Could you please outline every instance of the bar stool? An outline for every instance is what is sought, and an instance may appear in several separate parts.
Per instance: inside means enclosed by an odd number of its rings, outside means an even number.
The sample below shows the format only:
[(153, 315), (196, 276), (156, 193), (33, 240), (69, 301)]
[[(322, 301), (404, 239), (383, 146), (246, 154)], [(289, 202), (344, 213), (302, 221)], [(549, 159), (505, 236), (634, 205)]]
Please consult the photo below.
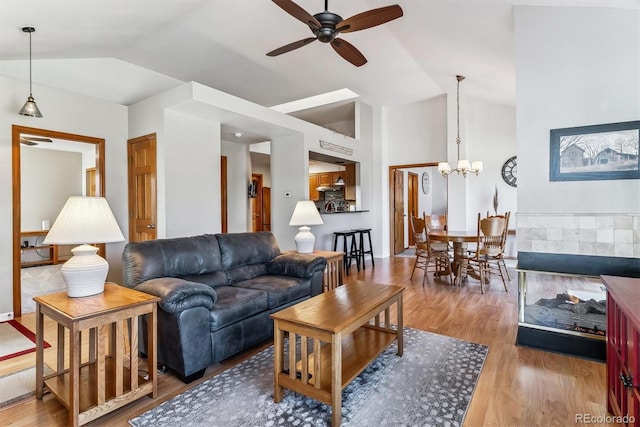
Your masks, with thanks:
[[(349, 271), (351, 266), (351, 262), (355, 260), (358, 272), (360, 269), (359, 261), (360, 257), (358, 250), (355, 233), (352, 229), (347, 231), (340, 231), (334, 232), (333, 245), (333, 251), (337, 250), (339, 237), (342, 237), (343, 241), (342, 243), (344, 256), (344, 266), (346, 275), (349, 275)], [(350, 244), (348, 243), (349, 238), (351, 239)]]
[[(358, 236), (356, 236), (358, 243), (357, 253), (358, 257), (357, 261), (358, 265), (362, 263), (363, 271), (365, 268), (365, 255), (369, 254), (371, 259), (372, 267), (375, 267), (375, 264), (373, 255), (371, 233), (371, 228), (359, 228), (351, 230)], [(365, 233), (368, 238), (368, 250), (365, 251), (364, 238)]]

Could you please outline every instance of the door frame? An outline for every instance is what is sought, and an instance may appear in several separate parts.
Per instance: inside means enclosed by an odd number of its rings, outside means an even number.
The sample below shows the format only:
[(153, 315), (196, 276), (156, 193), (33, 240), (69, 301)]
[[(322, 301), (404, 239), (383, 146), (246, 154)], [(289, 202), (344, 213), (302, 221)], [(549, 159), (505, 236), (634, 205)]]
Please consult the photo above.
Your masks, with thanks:
[[(21, 217), (21, 175), (20, 134), (24, 133), (34, 136), (66, 140), (83, 143), (93, 144), (96, 151), (96, 166), (98, 170), (97, 176), (99, 196), (105, 197), (105, 184), (106, 180), (105, 163), (105, 139), (83, 135), (69, 133), (45, 129), (22, 126), (13, 124), (12, 129), (12, 242), (12, 304), (15, 317), (20, 317), (22, 313), (21, 269), (20, 262), (21, 251), (20, 247)], [(104, 257), (106, 249), (105, 244), (100, 244), (98, 254)]]
[(390, 255), (395, 256), (395, 249), (394, 245), (395, 237), (395, 223), (394, 208), (395, 204), (394, 181), (394, 175), (396, 170), (405, 169), (427, 167), (437, 167), (438, 163), (436, 162), (427, 162), (423, 163), (391, 165), (388, 168), (388, 179), (389, 209), (388, 213), (389, 217), (389, 228), (388, 232), (390, 237), (389, 242)]

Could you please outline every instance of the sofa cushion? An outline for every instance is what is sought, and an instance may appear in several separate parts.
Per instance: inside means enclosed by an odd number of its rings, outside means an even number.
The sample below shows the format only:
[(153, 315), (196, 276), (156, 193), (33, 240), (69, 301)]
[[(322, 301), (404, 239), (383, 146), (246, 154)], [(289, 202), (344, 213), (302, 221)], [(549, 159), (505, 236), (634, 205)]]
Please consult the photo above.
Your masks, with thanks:
[(233, 287), (243, 288), (264, 291), (268, 294), (268, 307), (271, 309), (310, 295), (311, 289), (311, 285), (309, 280), (295, 277), (278, 276), (269, 275), (258, 277), (233, 284)]
[(267, 275), (267, 264), (263, 263), (258, 264), (246, 265), (233, 268), (226, 270), (226, 273), (228, 278), (228, 282), (230, 285), (247, 280), (260, 276)]
[(276, 240), (271, 232), (256, 232), (254, 233), (239, 233), (217, 234), (215, 235), (218, 240), (223, 268), (227, 270), (237, 267), (263, 263), (266, 263), (281, 253)]
[(182, 277), (218, 271), (222, 270), (222, 263), (219, 246), (216, 237), (210, 234), (196, 236), (165, 239), (160, 239), (141, 242), (131, 242), (126, 245), (122, 256), (123, 264), (123, 284), (128, 287), (133, 287), (147, 280), (163, 277)]
[(223, 271), (217, 271), (208, 273), (191, 275), (182, 276), (182, 279), (193, 282), (205, 284), (210, 286), (214, 288), (220, 286), (224, 286), (229, 284), (228, 275)]
[(241, 288), (233, 286), (221, 286), (214, 289), (217, 295), (217, 299), (213, 308), (210, 312), (210, 331), (213, 332), (234, 323), (259, 313), (268, 309), (268, 304), (267, 293), (263, 291), (246, 288)]

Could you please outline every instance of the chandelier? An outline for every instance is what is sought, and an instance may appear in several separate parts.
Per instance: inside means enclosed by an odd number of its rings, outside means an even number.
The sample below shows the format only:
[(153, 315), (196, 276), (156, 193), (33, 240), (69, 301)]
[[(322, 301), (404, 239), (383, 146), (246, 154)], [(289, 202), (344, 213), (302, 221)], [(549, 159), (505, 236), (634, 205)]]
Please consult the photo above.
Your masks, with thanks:
[(456, 172), (466, 177), (467, 173), (475, 173), (477, 176), (483, 169), (482, 161), (475, 161), (469, 162), (469, 160), (464, 159), (460, 159), (460, 145), (461, 141), (460, 136), (460, 102), (459, 98), (460, 88), (460, 82), (466, 78), (460, 75), (456, 75), (457, 83), (457, 136), (456, 140), (457, 148), (457, 164), (455, 169), (452, 169), (448, 162), (438, 162), (438, 170), (443, 176), (447, 176), (453, 172)]

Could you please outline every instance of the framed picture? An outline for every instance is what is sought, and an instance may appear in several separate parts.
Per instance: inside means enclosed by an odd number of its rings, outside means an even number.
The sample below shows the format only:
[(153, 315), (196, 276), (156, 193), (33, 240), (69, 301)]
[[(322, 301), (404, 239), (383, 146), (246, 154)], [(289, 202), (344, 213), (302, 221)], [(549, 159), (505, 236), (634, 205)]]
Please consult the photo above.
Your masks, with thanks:
[(614, 180), (623, 179), (640, 179), (639, 153), (640, 121), (633, 121), (550, 130), (550, 181)]

